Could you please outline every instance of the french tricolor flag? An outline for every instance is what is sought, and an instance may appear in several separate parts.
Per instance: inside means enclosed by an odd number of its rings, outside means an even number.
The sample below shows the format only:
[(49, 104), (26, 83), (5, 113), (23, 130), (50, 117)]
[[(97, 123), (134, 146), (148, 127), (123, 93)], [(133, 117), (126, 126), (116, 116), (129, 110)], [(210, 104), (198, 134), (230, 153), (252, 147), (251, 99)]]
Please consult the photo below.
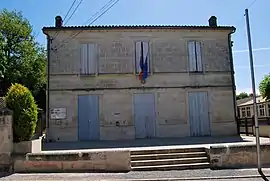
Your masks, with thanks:
[(141, 42), (141, 49), (140, 64), (140, 69), (141, 69), (139, 74), (139, 78), (141, 81), (145, 81), (148, 76), (148, 54), (147, 54), (145, 59), (144, 56), (143, 42)]

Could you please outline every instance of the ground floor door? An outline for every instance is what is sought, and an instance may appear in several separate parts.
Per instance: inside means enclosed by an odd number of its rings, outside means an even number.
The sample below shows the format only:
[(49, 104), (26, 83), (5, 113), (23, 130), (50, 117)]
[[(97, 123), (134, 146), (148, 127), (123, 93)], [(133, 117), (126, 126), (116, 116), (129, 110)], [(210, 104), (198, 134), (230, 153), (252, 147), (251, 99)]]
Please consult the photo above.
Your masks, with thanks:
[(211, 133), (210, 129), (209, 110), (208, 96), (207, 92), (189, 92), (188, 95), (188, 110), (190, 131), (190, 135), (193, 136), (209, 136)]
[(99, 101), (98, 96), (92, 95), (81, 95), (79, 96), (78, 97), (78, 136), (79, 140), (83, 141), (90, 140), (99, 140), (100, 138), (100, 131), (99, 112)]
[(134, 115), (135, 133), (135, 137), (138, 138), (151, 138), (155, 137), (156, 127), (155, 105), (155, 101), (154, 94), (148, 93), (144, 93), (146, 94), (134, 94), (134, 101), (133, 99), (134, 105)]

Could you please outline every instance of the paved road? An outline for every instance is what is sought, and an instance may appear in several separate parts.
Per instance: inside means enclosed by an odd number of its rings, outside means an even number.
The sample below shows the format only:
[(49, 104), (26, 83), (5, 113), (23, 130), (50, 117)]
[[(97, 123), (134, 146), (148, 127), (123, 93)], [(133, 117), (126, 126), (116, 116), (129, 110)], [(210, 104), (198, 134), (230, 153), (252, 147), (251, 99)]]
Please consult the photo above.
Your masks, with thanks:
[[(199, 169), (197, 170), (193, 170), (171, 171), (135, 172), (123, 173), (60, 173), (38, 174), (15, 174), (5, 177), (0, 178), (0, 181), (4, 181), (9, 180), (13, 181), (16, 180), (37, 180), (41, 181), (46, 180), (65, 180), (69, 181), (88, 180), (143, 180), (147, 179), (156, 180), (160, 179), (165, 180), (163, 179), (172, 180), (201, 180), (204, 178), (203, 180), (215, 180), (217, 177), (219, 181), (226, 180), (226, 181), (233, 180), (241, 181), (258, 180), (264, 180), (258, 177), (258, 173), (256, 169), (226, 170), (213, 171), (209, 169)], [(263, 169), (264, 173), (269, 177), (267, 177), (270, 181), (270, 169)], [(240, 178), (246, 176), (253, 176), (257, 176), (257, 178)], [(229, 178), (231, 177), (237, 177), (237, 179)], [(227, 179), (221, 179), (225, 177)]]
[[(262, 179), (260, 178), (244, 178), (242, 179), (217, 179), (203, 180), (206, 181), (262, 181)], [(195, 181), (203, 181), (201, 180), (192, 180)]]

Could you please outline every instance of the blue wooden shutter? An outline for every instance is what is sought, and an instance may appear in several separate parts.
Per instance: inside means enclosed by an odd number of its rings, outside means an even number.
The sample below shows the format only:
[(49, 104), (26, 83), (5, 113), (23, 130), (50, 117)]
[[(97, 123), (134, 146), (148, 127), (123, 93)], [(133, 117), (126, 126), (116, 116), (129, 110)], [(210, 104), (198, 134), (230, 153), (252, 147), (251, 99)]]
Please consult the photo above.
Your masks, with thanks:
[(195, 42), (193, 41), (189, 41), (188, 44), (188, 53), (189, 67), (189, 71), (191, 71), (192, 72), (197, 70), (196, 59), (195, 46)]
[(202, 60), (201, 44), (200, 42), (196, 42), (195, 44), (196, 48), (196, 57), (197, 71), (203, 71)]

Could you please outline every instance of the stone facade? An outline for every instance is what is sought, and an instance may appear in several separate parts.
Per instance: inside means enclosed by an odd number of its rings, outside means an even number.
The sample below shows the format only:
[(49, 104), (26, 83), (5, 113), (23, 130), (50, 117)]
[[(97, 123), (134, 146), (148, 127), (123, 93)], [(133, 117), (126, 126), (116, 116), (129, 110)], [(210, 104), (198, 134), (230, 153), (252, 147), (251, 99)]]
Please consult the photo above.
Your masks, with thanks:
[(13, 142), (12, 123), (12, 112), (6, 108), (1, 108), (0, 111), (0, 174), (2, 170), (3, 171), (8, 171), (4, 169), (9, 169), (12, 162), (11, 156), (13, 149)]
[[(211, 131), (211, 135), (233, 135), (237, 134), (235, 119), (234, 86), (230, 56), (229, 37), (232, 29), (204, 29), (196, 28), (184, 29), (148, 28), (134, 29), (130, 28), (116, 29), (112, 28), (96, 29), (86, 29), (78, 34), (79, 30), (75, 28), (63, 29), (43, 28), (44, 33), (50, 38), (58, 32), (55, 39), (48, 41), (51, 49), (49, 53), (49, 108), (66, 108), (66, 118), (59, 121), (48, 119), (48, 138), (53, 141), (78, 141), (78, 95), (99, 95), (100, 140), (135, 139), (135, 132), (133, 112), (133, 93), (151, 93), (155, 95), (156, 125), (156, 137), (182, 137), (189, 136), (188, 100), (187, 93), (194, 91), (207, 91), (209, 99), (209, 115)], [(145, 84), (141, 84), (135, 71), (135, 56), (134, 47), (136, 41), (150, 41), (150, 74)], [(98, 45), (98, 59), (97, 74), (88, 76), (80, 75), (80, 43), (94, 43)], [(189, 72), (187, 41), (194, 40), (201, 42), (203, 73), (193, 73)], [(69, 39), (67, 38), (77, 34), (77, 36)]]

